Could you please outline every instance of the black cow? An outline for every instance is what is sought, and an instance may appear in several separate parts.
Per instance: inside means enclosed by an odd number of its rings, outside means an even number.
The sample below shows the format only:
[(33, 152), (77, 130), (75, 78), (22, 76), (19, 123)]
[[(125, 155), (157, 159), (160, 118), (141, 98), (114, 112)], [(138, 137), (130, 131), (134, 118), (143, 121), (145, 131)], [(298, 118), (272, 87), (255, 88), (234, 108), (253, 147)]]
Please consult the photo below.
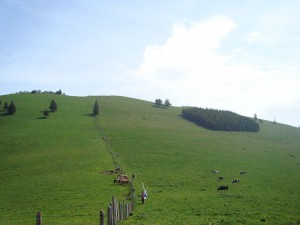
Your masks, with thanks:
[(217, 189), (217, 191), (222, 190), (228, 190), (229, 188), (229, 186), (219, 186)]
[(240, 174), (240, 175), (245, 174), (247, 173), (245, 171), (241, 171)]
[(221, 176), (217, 179), (222, 180), (225, 178), (222, 176)]
[(231, 182), (233, 183), (239, 183), (241, 181), (238, 179), (236, 179)]

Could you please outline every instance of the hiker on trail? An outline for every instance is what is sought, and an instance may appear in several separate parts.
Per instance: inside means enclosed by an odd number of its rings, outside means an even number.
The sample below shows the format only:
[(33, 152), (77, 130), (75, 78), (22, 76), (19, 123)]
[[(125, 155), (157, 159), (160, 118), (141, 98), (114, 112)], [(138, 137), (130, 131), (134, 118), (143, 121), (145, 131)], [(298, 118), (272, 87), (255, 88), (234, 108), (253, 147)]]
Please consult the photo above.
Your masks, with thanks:
[(146, 196), (144, 191), (142, 191), (142, 196), (141, 194), (142, 198), (142, 204), (146, 203), (145, 202), (145, 200)]

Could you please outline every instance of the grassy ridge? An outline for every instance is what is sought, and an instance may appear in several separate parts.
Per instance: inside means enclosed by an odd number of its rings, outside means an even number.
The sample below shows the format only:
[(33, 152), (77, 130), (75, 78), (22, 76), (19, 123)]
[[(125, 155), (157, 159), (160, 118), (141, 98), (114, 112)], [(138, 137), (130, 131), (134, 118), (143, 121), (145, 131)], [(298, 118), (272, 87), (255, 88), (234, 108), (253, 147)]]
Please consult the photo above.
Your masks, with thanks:
[[(270, 123), (265, 120), (261, 126), (261, 131), (257, 133), (239, 132), (224, 132), (210, 131), (199, 127), (181, 118), (181, 108), (172, 107), (167, 109), (153, 107), (152, 103), (139, 101), (127, 98), (111, 97), (104, 97), (99, 100), (102, 107), (101, 122), (106, 129), (116, 151), (119, 155), (127, 170), (137, 175), (135, 183), (138, 192), (142, 191), (141, 182), (145, 183), (150, 196), (144, 206), (138, 206), (130, 220), (123, 224), (225, 224), (255, 224), (265, 220), (269, 224), (279, 224), (296, 223), (300, 221), (300, 178), (299, 174), (300, 152), (300, 134), (299, 129), (284, 125)], [(215, 190), (222, 184), (231, 186), (228, 192), (219, 193)], [(242, 181), (238, 184), (232, 185), (231, 180), (237, 178)], [(218, 175), (212, 174), (210, 170), (220, 170)], [(247, 171), (246, 176), (240, 176), (239, 171)], [(218, 176), (224, 176), (224, 181), (218, 181)]]
[[(99, 173), (104, 170), (113, 169), (114, 165), (96, 128), (95, 118), (90, 115), (95, 98), (84, 98), (55, 95), (43, 95), (20, 94), (1, 97), (2, 102), (13, 100), (17, 108), (17, 113), (12, 116), (0, 115), (0, 178), (1, 182), (0, 189), (1, 202), (0, 207), (0, 224), (34, 224), (37, 211), (41, 210), (43, 214), (43, 220), (45, 224), (88, 224), (86, 223), (97, 224), (100, 209), (106, 209), (112, 195), (119, 192), (112, 184), (112, 177)], [(41, 119), (41, 111), (48, 108), (53, 97), (59, 106), (57, 112), (51, 113), (48, 119)]]
[[(137, 193), (142, 191), (141, 182), (144, 182), (150, 197), (143, 206), (139, 200), (132, 217), (121, 224), (259, 224), (264, 221), (268, 224), (297, 224), (300, 220), (300, 147), (300, 130), (289, 126), (264, 121), (259, 133), (210, 131), (199, 127), (181, 118), (181, 108), (173, 107), (166, 109), (154, 107), (153, 103), (124, 97), (97, 97), (100, 108), (100, 117), (90, 117), (96, 97), (84, 97), (54, 96), (59, 109), (47, 119), (39, 119), (42, 115), (41, 111), (48, 107), (54, 95), (13, 95), (1, 97), (2, 102), (13, 100), (18, 110), (15, 116), (0, 116), (0, 177), (1, 181), (0, 192), (1, 201), (0, 210), (0, 224), (33, 224), (36, 211), (42, 210), (45, 224), (97, 224), (99, 209), (106, 209), (112, 194), (120, 193), (117, 198), (121, 199), (126, 189), (112, 184), (112, 177), (98, 172), (113, 167), (112, 161), (98, 132), (97, 126), (101, 127), (102, 132), (111, 142), (111, 147), (117, 154), (117, 160), (130, 176), (132, 172), (137, 176), (134, 182)], [(222, 184), (231, 186), (228, 192), (216, 192), (217, 187)], [(232, 186), (231, 181), (237, 177), (242, 181)], [(238, 175), (241, 170), (248, 171), (245, 176)], [(212, 174), (210, 170), (220, 170), (219, 174)], [(224, 176), (224, 181), (218, 181), (218, 176)], [(14, 219), (13, 214), (18, 214)]]

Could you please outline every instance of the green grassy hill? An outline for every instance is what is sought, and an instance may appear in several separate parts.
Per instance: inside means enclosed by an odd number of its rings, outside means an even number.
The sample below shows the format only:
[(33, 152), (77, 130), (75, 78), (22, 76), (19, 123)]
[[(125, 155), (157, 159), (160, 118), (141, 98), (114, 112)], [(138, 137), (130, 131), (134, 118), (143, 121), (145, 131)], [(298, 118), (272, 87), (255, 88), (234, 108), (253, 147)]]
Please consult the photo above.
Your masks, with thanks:
[[(300, 130), (291, 126), (265, 121), (261, 124), (259, 133), (210, 131), (197, 126), (181, 117), (181, 107), (171, 107), (167, 109), (154, 107), (153, 103), (124, 97), (73, 97), (57, 95), (43, 95), (18, 94), (14, 95), (0, 96), (2, 102), (13, 100), (17, 108), (16, 116), (0, 116), (0, 196), (1, 200), (0, 211), (0, 224), (32, 224), (37, 211), (42, 210), (45, 224), (98, 224), (98, 214), (100, 209), (106, 209), (112, 195), (116, 195), (121, 200), (127, 188), (111, 184), (113, 177), (99, 172), (115, 167), (101, 137), (100, 133), (108, 139), (117, 161), (128, 174), (135, 173), (134, 185), (138, 194), (142, 191), (142, 181), (150, 195), (143, 206), (138, 199), (132, 216), (121, 224), (286, 224), (296, 224), (300, 222)], [(48, 107), (53, 97), (57, 103), (58, 111), (50, 114), (49, 119), (41, 119), (42, 111)], [(100, 108), (100, 116), (94, 118), (90, 115), (94, 103), (97, 98)], [(229, 185), (229, 191), (217, 192), (218, 185)], [(232, 179), (241, 179), (239, 184), (231, 184)], [(219, 174), (213, 174), (210, 170), (218, 170)], [(240, 171), (247, 171), (246, 175), (239, 175)], [(224, 176), (223, 182), (218, 180), (218, 176)]]

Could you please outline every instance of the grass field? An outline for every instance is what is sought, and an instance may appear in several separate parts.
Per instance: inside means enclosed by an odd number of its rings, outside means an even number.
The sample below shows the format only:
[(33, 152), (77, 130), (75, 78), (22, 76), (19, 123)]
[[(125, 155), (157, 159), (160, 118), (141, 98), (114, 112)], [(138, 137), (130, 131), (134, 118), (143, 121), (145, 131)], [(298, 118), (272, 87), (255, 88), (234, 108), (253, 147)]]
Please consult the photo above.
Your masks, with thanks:
[[(135, 209), (130, 219), (119, 224), (280, 224), (300, 224), (300, 129), (281, 124), (263, 121), (259, 133), (237, 132), (225, 132), (209, 131), (181, 118), (181, 107), (171, 107), (167, 109), (154, 107), (153, 103), (124, 97), (77, 97), (45, 95), (16, 94), (18, 95), (0, 96), (1, 102), (13, 100), (18, 110), (15, 116), (0, 116), (0, 195), (1, 199), (0, 212), (0, 224), (32, 224), (37, 211), (42, 210), (45, 224), (98, 224), (98, 214), (100, 209), (106, 209), (112, 194), (121, 200), (127, 188), (112, 184), (112, 176), (104, 175), (99, 172), (115, 166), (96, 127), (100, 127), (102, 132), (110, 141), (110, 147), (116, 153), (118, 162), (129, 175), (136, 174), (134, 184), (138, 195), (142, 190), (141, 182), (144, 183), (149, 195), (144, 206), (137, 200)], [(47, 119), (40, 119), (43, 110), (48, 107), (53, 97), (57, 103), (59, 109)], [(100, 106), (100, 117), (90, 116), (94, 102), (97, 98)], [(229, 185), (229, 191), (217, 191), (218, 185)], [(231, 184), (232, 179), (241, 179), (239, 184)], [(218, 170), (219, 174), (213, 174), (210, 170)], [(246, 175), (239, 175), (240, 171), (247, 171)], [(218, 176), (224, 176), (223, 182), (218, 180)]]
[[(1, 111), (0, 122), (0, 178), (1, 182), (0, 189), (0, 224), (35, 224), (35, 216), (38, 211), (42, 212), (44, 224), (98, 224), (99, 218), (99, 210), (107, 208), (112, 196), (123, 192), (113, 185), (111, 176), (100, 174), (103, 170), (113, 169), (114, 165), (108, 153), (95, 125), (95, 118), (90, 115), (95, 99), (94, 97), (88, 98), (71, 97), (55, 95), (39, 95), (21, 95), (1, 96), (2, 102), (13, 100), (17, 108), (16, 114), (12, 116), (5, 116)], [(49, 118), (43, 120), (41, 111), (49, 107), (52, 97), (57, 102), (58, 108), (57, 112), (50, 114)]]

